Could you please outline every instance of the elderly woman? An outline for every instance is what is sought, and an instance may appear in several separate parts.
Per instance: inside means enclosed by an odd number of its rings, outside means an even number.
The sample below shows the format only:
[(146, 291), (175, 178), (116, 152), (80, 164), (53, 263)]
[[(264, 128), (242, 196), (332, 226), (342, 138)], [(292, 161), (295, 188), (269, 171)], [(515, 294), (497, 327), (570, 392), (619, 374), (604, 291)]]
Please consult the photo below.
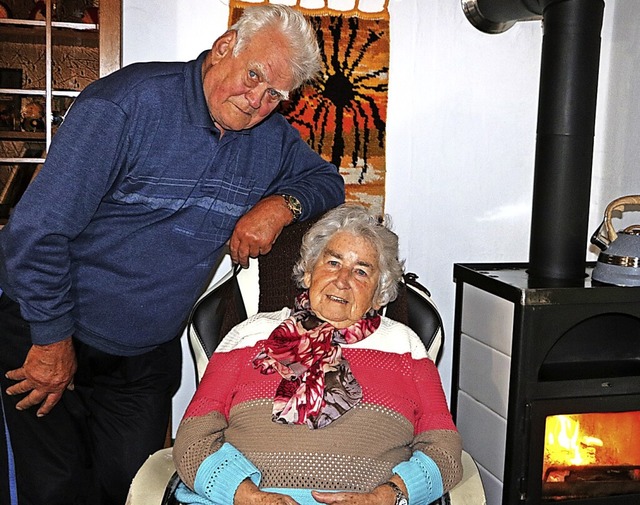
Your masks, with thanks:
[(378, 309), (395, 299), (404, 267), (398, 259), (398, 236), (360, 206), (344, 205), (329, 212), (308, 231), (303, 240), (300, 258), (294, 268), (294, 280), (305, 290), (295, 301), (294, 308), (272, 313), (260, 313), (235, 327), (218, 346), (180, 425), (173, 451), (175, 465), (183, 482), (178, 491), (178, 499), (184, 503), (247, 504), (295, 504), (336, 503), (398, 505), (428, 504), (453, 487), (461, 478), (461, 442), (449, 412), (436, 368), (418, 336), (409, 328), (380, 315)]

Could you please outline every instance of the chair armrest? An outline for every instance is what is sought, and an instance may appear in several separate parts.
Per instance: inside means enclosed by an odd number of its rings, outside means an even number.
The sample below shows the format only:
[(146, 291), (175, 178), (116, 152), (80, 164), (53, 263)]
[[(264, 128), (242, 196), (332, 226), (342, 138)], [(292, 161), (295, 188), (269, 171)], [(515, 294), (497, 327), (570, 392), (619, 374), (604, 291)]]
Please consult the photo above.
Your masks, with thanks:
[(166, 488), (175, 472), (175, 468), (172, 457), (172, 448), (165, 448), (153, 454), (149, 457), (138, 471), (131, 484), (127, 498), (126, 505), (162, 505)]
[(451, 505), (486, 505), (486, 499), (484, 489), (476, 463), (471, 456), (463, 450), (462, 454), (463, 476), (461, 482), (457, 484), (454, 488), (449, 491), (449, 496)]

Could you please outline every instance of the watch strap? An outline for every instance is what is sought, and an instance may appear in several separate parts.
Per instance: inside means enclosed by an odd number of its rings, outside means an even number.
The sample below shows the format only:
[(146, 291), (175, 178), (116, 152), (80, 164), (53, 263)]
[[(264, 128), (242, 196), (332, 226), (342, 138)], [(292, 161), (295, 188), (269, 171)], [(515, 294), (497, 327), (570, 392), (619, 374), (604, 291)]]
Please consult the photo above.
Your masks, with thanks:
[(390, 487), (395, 492), (396, 496), (394, 505), (408, 505), (408, 499), (405, 493), (401, 489), (398, 485), (391, 481), (386, 482), (381, 485), (386, 485)]

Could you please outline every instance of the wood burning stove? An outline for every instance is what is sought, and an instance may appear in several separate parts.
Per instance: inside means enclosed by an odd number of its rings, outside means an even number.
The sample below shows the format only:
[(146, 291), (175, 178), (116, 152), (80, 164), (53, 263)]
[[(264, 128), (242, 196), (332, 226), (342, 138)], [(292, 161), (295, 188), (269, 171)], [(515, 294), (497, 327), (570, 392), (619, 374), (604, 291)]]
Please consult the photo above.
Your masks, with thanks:
[(466, 15), (477, 28), (494, 34), (503, 31), (519, 20), (543, 19), (543, 36), (529, 264), (454, 265), (454, 277), (457, 285), (453, 365), (452, 409), (465, 446), (479, 466), (489, 505), (557, 503), (596, 505), (640, 504), (640, 458), (638, 452), (640, 428), (640, 287), (598, 286), (591, 282), (592, 265), (585, 264), (601, 30), (605, 3), (601, 0), (462, 0)]
[(456, 264), (453, 269), (457, 289), (453, 374), (452, 409), (466, 449), (480, 465), (489, 505), (564, 503), (575, 505), (640, 505), (640, 287), (596, 286), (587, 275), (582, 281), (539, 282), (531, 278), (524, 264)]

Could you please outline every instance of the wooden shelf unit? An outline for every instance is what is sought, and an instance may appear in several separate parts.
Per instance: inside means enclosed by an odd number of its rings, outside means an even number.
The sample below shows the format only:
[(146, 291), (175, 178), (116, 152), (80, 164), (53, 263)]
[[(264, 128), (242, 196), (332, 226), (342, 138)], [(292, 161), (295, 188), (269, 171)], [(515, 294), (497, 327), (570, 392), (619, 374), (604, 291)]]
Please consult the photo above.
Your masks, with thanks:
[[(99, 0), (99, 24), (53, 21), (51, 1), (46, 1), (46, 20), (10, 19), (0, 19), (0, 44), (7, 44), (15, 54), (21, 51), (20, 46), (36, 52), (44, 62), (44, 86), (7, 87), (0, 84), (0, 96), (5, 104), (12, 102), (14, 120), (5, 120), (0, 131), (0, 195), (7, 194), (6, 187), (12, 178), (3, 175), (17, 169), (32, 169), (43, 162), (55, 131), (53, 123), (54, 112), (60, 113), (58, 99), (73, 99), (84, 87), (86, 79), (81, 85), (69, 86), (64, 89), (54, 89), (54, 66), (57, 73), (64, 72), (66, 59), (58, 57), (66, 51), (83, 50), (97, 51), (97, 79), (121, 68), (121, 44), (122, 0)], [(21, 131), (19, 113), (25, 100), (35, 97), (44, 104), (44, 131)], [(29, 147), (35, 143), (43, 145), (42, 157), (28, 156), (34, 150)], [(19, 57), (8, 65), (0, 61), (0, 68), (14, 66)], [(6, 202), (0, 201), (0, 209), (6, 206)], [(93, 69), (90, 74), (96, 74)]]

